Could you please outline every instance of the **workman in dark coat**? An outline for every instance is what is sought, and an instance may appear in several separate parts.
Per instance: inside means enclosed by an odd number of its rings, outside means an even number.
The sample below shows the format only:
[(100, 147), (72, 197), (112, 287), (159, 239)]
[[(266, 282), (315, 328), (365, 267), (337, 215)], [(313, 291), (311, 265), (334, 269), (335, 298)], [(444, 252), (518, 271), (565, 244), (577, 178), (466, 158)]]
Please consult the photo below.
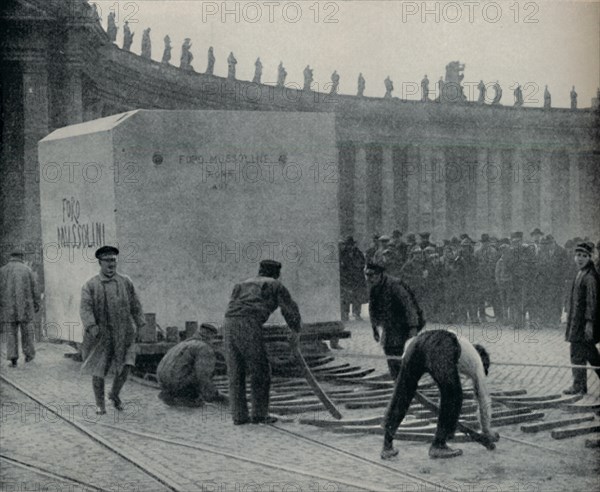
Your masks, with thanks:
[(7, 343), (7, 358), (10, 362), (10, 367), (16, 367), (19, 356), (18, 333), (20, 328), (21, 338), (21, 347), (25, 357), (25, 362), (30, 362), (35, 358), (34, 329), (35, 313), (39, 312), (40, 302), (40, 297), (33, 271), (23, 260), (25, 252), (22, 248), (16, 248), (11, 253), (9, 262), (0, 269), (0, 318), (1, 328), (6, 331)]
[[(258, 275), (235, 285), (225, 315), (223, 331), (229, 379), (229, 394), (233, 423), (239, 425), (250, 423), (272, 423), (277, 421), (276, 417), (268, 415), (270, 385), (271, 376), (268, 357), (262, 335), (263, 325), (278, 307), (291, 331), (290, 343), (293, 347), (297, 346), (301, 327), (301, 318), (298, 307), (287, 289), (279, 280), (281, 267), (281, 263), (271, 260), (262, 260), (260, 264)], [(249, 419), (246, 395), (246, 373), (251, 377), (252, 415)]]
[(105, 378), (114, 363), (115, 375), (111, 391), (108, 396), (117, 410), (124, 410), (119, 394), (126, 381), (130, 367), (135, 365), (135, 344), (136, 328), (141, 329), (145, 324), (142, 306), (132, 281), (128, 276), (116, 273), (119, 250), (111, 246), (103, 246), (94, 253), (100, 264), (100, 273), (87, 281), (81, 290), (80, 316), (85, 330), (82, 347), (82, 352), (85, 360), (81, 370), (91, 372), (96, 403), (96, 413), (100, 415), (105, 414)]
[(157, 376), (161, 391), (158, 396), (166, 405), (198, 407), (203, 406), (205, 401), (227, 403), (228, 399), (219, 393), (213, 381), (216, 363), (216, 355), (213, 345), (217, 330), (212, 324), (202, 324), (193, 336), (179, 343), (170, 349), (161, 360), (157, 369)]
[(361, 320), (361, 306), (366, 300), (366, 287), (363, 272), (365, 262), (365, 258), (363, 254), (356, 244), (352, 236), (348, 236), (345, 240), (340, 243), (339, 260), (340, 264), (341, 312), (342, 321), (348, 321), (350, 308), (356, 320)]
[(449, 458), (461, 455), (463, 450), (448, 448), (447, 441), (456, 431), (463, 399), (460, 374), (464, 374), (472, 380), (479, 407), (481, 428), (485, 437), (491, 442), (498, 441), (499, 435), (490, 428), (491, 400), (486, 386), (485, 377), (488, 373), (490, 361), (487, 351), (481, 345), (472, 345), (465, 336), (458, 338), (454, 333), (443, 330), (432, 330), (423, 332), (408, 341), (401, 362), (400, 374), (396, 381), (395, 389), (385, 414), (383, 424), (385, 431), (384, 443), (380, 458), (389, 459), (398, 454), (398, 450), (393, 447), (393, 439), (400, 424), (404, 418), (417, 389), (418, 383), (425, 372), (429, 373), (439, 387), (441, 397), (440, 410), (435, 437), (429, 451), (430, 458)]
[[(404, 350), (404, 344), (410, 337), (416, 335), (425, 325), (423, 314), (415, 297), (410, 289), (404, 282), (397, 278), (389, 276), (384, 272), (385, 268), (380, 264), (368, 263), (365, 268), (365, 277), (370, 290), (369, 313), (375, 342), (381, 342), (385, 354), (389, 356), (401, 356)], [(397, 360), (387, 359), (391, 377), (395, 380), (398, 375), (401, 363)], [(381, 337), (378, 329), (381, 325), (383, 329)]]
[[(584, 365), (588, 363), (593, 366), (600, 367), (600, 354), (596, 346), (600, 339), (600, 301), (599, 297), (600, 277), (594, 266), (592, 259), (593, 244), (581, 243), (576, 246), (574, 260), (579, 269), (572, 283), (568, 307), (566, 334), (566, 341), (570, 342), (570, 360), (572, 365)], [(567, 394), (587, 394), (587, 371), (583, 368), (573, 368), (573, 385), (562, 393)], [(596, 373), (600, 379), (600, 369), (595, 369)]]

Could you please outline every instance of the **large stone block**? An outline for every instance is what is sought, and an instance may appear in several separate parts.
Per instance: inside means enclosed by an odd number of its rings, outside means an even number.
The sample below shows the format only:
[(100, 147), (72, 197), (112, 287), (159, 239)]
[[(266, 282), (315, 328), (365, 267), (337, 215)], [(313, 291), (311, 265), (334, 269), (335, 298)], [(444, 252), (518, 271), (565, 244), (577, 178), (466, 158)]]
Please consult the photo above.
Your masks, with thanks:
[[(283, 262), (282, 280), (299, 304), (305, 322), (339, 321), (337, 157), (334, 116), (324, 114), (220, 111), (153, 111), (139, 110), (57, 130), (39, 142), (41, 198), (47, 321), (63, 327), (59, 337), (81, 342), (81, 328), (79, 322), (80, 289), (84, 282), (99, 271), (93, 252), (102, 244), (115, 244), (120, 248), (119, 271), (130, 276), (138, 289), (145, 311), (155, 312), (160, 326), (183, 326), (186, 319), (220, 324), (234, 284), (257, 273), (259, 260), (270, 258)], [(278, 313), (269, 322), (284, 322)]]

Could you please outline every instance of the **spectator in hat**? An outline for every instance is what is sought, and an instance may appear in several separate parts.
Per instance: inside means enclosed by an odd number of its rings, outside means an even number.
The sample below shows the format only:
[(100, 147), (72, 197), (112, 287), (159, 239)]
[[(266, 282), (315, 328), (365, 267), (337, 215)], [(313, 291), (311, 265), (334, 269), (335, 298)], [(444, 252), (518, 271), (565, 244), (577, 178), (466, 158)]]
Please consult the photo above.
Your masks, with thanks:
[(519, 231), (511, 233), (511, 248), (507, 263), (507, 268), (512, 281), (511, 289), (510, 306), (511, 320), (516, 329), (524, 328), (525, 318), (525, 304), (526, 300), (525, 285), (528, 273), (526, 247), (523, 243), (523, 233)]
[(498, 291), (499, 299), (499, 312), (495, 312), (497, 321), (502, 324), (506, 322), (510, 319), (510, 299), (512, 284), (512, 277), (508, 268), (508, 264), (510, 260), (510, 247), (507, 243), (500, 246), (500, 256), (496, 263), (495, 270), (495, 279)]
[(457, 286), (458, 278), (458, 272), (457, 265), (455, 261), (456, 257), (456, 252), (454, 247), (449, 243), (443, 247), (443, 255), (440, 261), (441, 265), (442, 289), (442, 305), (441, 320), (445, 323), (454, 323), (455, 321), (457, 307), (459, 298)]
[(537, 253), (538, 255), (541, 244), (541, 239), (543, 238), (544, 234), (539, 228), (535, 228), (530, 234), (533, 244), (535, 244), (536, 248), (536, 255)]
[(560, 323), (563, 305), (563, 296), (566, 273), (565, 265), (568, 261), (566, 253), (561, 247), (557, 245), (552, 236), (548, 235), (540, 240), (540, 251), (538, 259), (538, 276), (539, 280), (538, 287), (540, 303), (539, 307), (540, 319), (544, 326), (557, 327)]
[(216, 363), (216, 353), (213, 345), (217, 330), (213, 325), (203, 323), (192, 337), (181, 342), (170, 349), (161, 360), (157, 369), (157, 377), (161, 390), (158, 396), (166, 405), (196, 407), (203, 406), (205, 401), (227, 403), (228, 399), (219, 393), (213, 381)]
[[(398, 357), (402, 355), (406, 340), (415, 335), (425, 326), (425, 320), (417, 300), (409, 287), (402, 280), (386, 275), (384, 266), (373, 263), (368, 263), (365, 268), (364, 273), (370, 293), (369, 311), (374, 340), (382, 344), (385, 355)], [(400, 370), (400, 360), (387, 359), (388, 365), (391, 377), (395, 380)], [(382, 327), (382, 334), (377, 330)]]
[(418, 245), (411, 250), (409, 258), (402, 268), (400, 273), (400, 277), (409, 287), (414, 294), (418, 302), (422, 304), (427, 275), (424, 261), (423, 252)]
[(392, 244), (395, 254), (395, 259), (400, 268), (407, 261), (408, 248), (407, 244), (403, 241), (402, 237), (402, 233), (398, 230), (394, 230), (392, 234)]
[(421, 240), (419, 245), (422, 250), (424, 250), (428, 247), (435, 247), (435, 245), (434, 244), (430, 242), (430, 233), (428, 232), (423, 232), (419, 234)]
[(371, 245), (365, 252), (365, 260), (366, 262), (373, 261), (374, 256), (377, 251), (379, 248), (379, 240), (380, 234), (376, 233), (377, 234), (373, 234), (372, 239)]
[[(262, 338), (263, 325), (278, 307), (291, 331), (290, 342), (293, 348), (297, 346), (301, 327), (301, 316), (297, 305), (286, 288), (279, 280), (281, 268), (281, 263), (271, 260), (260, 261), (258, 275), (235, 285), (225, 315), (223, 331), (229, 379), (229, 394), (233, 423), (239, 425), (250, 423), (275, 423), (278, 418), (268, 415), (271, 374), (265, 344)], [(249, 418), (246, 396), (246, 374), (251, 377), (252, 415)]]
[[(574, 260), (578, 270), (572, 283), (568, 308), (566, 333), (565, 338), (570, 344), (570, 364), (583, 366), (587, 363), (598, 368), (594, 370), (600, 379), (600, 354), (596, 346), (600, 339), (600, 302), (599, 297), (600, 277), (592, 261), (592, 245), (588, 243), (579, 243), (575, 248)], [(587, 394), (587, 372), (585, 368), (572, 368), (573, 385), (562, 393), (567, 394)]]
[(18, 334), (20, 329), (21, 343), (21, 348), (25, 357), (25, 362), (30, 362), (35, 358), (34, 335), (34, 329), (35, 313), (39, 312), (40, 302), (40, 297), (34, 273), (31, 268), (24, 263), (24, 252), (22, 248), (17, 248), (11, 252), (9, 262), (0, 269), (0, 322), (7, 338), (7, 358), (10, 362), (10, 367), (16, 367), (19, 356)]
[(356, 244), (352, 236), (348, 236), (345, 240), (341, 242), (339, 255), (340, 267), (341, 305), (341, 313), (342, 321), (348, 321), (349, 311), (351, 310), (352, 314), (357, 320), (361, 320), (361, 307), (367, 296), (363, 271), (365, 263), (365, 257)]
[(480, 321), (477, 315), (477, 298), (478, 294), (477, 277), (477, 262), (474, 256), (473, 248), (474, 244), (467, 235), (461, 242), (460, 249), (455, 262), (457, 270), (457, 289), (459, 297), (457, 309), (459, 322), (466, 322), (468, 318), (471, 323), (479, 323)]
[(378, 248), (373, 256), (372, 260), (373, 262), (382, 264), (385, 262), (384, 257), (384, 253), (389, 247), (391, 240), (390, 236), (386, 235), (381, 235), (378, 240)]
[(408, 234), (406, 238), (407, 250), (407, 259), (409, 259), (413, 249), (417, 246), (417, 243), (415, 234), (411, 233), (409, 234)]
[(477, 281), (478, 287), (476, 295), (478, 315), (481, 320), (486, 321), (486, 304), (492, 307), (494, 311), (494, 316), (498, 318), (500, 309), (499, 305), (497, 285), (495, 279), (495, 269), (499, 256), (498, 249), (492, 243), (488, 234), (482, 234), (480, 241), (481, 246), (475, 253), (475, 257), (477, 264)]
[(81, 291), (80, 314), (84, 328), (82, 352), (85, 360), (81, 370), (91, 372), (96, 405), (96, 413), (100, 415), (105, 414), (105, 378), (113, 364), (115, 368), (115, 375), (111, 391), (108, 396), (117, 410), (124, 410), (119, 394), (127, 379), (130, 366), (135, 366), (135, 344), (136, 328), (141, 329), (145, 324), (142, 306), (133, 283), (129, 277), (117, 272), (117, 265), (119, 250), (111, 246), (103, 246), (94, 253), (100, 265), (100, 272), (85, 283)]

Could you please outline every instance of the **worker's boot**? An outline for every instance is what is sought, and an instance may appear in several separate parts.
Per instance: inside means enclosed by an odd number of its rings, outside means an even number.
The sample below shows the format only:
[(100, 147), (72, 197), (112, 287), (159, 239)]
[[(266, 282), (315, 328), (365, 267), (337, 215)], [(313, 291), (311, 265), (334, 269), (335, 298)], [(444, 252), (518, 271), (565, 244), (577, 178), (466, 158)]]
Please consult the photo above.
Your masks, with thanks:
[(581, 394), (583, 395), (587, 393), (587, 388), (583, 388), (577, 387), (573, 385), (567, 389), (562, 392), (563, 394), (568, 395), (574, 395)]
[(381, 459), (386, 460), (388, 460), (398, 455), (399, 454), (399, 450), (393, 447), (386, 448), (386, 446), (384, 446), (381, 452)]
[(126, 382), (129, 370), (128, 366), (124, 366), (120, 372), (116, 374), (114, 379), (111, 391), (108, 396), (116, 410), (121, 411), (124, 409), (122, 402), (119, 396), (122, 388)]
[(445, 444), (441, 445), (432, 445), (429, 450), (429, 457), (433, 459), (438, 459), (451, 458), (459, 456), (463, 454), (462, 449), (453, 449), (449, 447)]
[(261, 417), (254, 417), (251, 419), (251, 423), (256, 424), (272, 424), (277, 422), (279, 418), (272, 416), (267, 415), (269, 416)]
[(93, 389), (95, 398), (96, 406), (96, 414), (101, 415), (106, 414), (105, 403), (105, 386), (104, 379), (99, 377), (93, 376), (92, 380), (93, 384)]
[(8, 367), (15, 368), (17, 367), (17, 363), (18, 359), (14, 358), (12, 359), (10, 359), (10, 366)]

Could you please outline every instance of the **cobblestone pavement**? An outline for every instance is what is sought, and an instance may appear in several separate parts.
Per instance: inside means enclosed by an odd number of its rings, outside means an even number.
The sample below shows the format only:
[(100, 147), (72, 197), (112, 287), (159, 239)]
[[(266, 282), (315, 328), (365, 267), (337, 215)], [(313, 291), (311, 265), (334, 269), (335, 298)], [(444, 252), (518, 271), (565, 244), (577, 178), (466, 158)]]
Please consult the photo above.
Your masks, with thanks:
[[(198, 409), (178, 409), (165, 406), (157, 397), (155, 389), (129, 381), (122, 395), (127, 403), (124, 413), (109, 411), (107, 415), (98, 418), (93, 411), (93, 400), (90, 377), (79, 376), (79, 364), (62, 356), (72, 350), (64, 345), (40, 343), (35, 362), (10, 370), (2, 360), (0, 372), (63, 415), (105, 438), (179, 490), (188, 491), (242, 491), (443, 490), (549, 490), (598, 490), (599, 452), (584, 448), (585, 436), (562, 440), (553, 440), (548, 432), (525, 434), (515, 425), (498, 428), (502, 437), (495, 451), (489, 452), (474, 443), (455, 445), (464, 449), (464, 456), (451, 460), (430, 460), (427, 455), (428, 444), (399, 441), (400, 457), (388, 462), (378, 460), (382, 436), (337, 434), (294, 421), (278, 423), (276, 427), (298, 434), (301, 438), (270, 426), (233, 426), (227, 408), (213, 405)], [(0, 389), (2, 400), (0, 447), (3, 455), (30, 462), (65, 476), (109, 490), (167, 490), (164, 486), (129, 462), (108, 450), (48, 412), (9, 385), (2, 383)], [(494, 365), (494, 361), (548, 364), (568, 364), (568, 346), (563, 340), (563, 328), (530, 330), (518, 334), (508, 327), (497, 327), (490, 323), (457, 328), (473, 341), (482, 343), (491, 351), (492, 361), (489, 383), (492, 390), (525, 389), (532, 395), (558, 394), (571, 383), (570, 369)], [(384, 372), (387, 365), (383, 359), (344, 357), (350, 353), (381, 355), (381, 349), (372, 339), (369, 322), (352, 320), (348, 325), (353, 338), (341, 342), (345, 349), (334, 352), (341, 362), (352, 362)], [(58, 480), (48, 487), (49, 478), (1, 461), (3, 490), (79, 490)], [(350, 410), (339, 407), (347, 418), (382, 415), (384, 409)], [(588, 402), (598, 403), (599, 385), (596, 376), (590, 373)], [(571, 415), (559, 409), (544, 410), (547, 420)], [(301, 416), (322, 419), (331, 418), (323, 411)], [(126, 431), (153, 434), (172, 441), (168, 442)], [(185, 442), (189, 447), (179, 446), (176, 441)], [(32, 482), (46, 486), (33, 487)]]

